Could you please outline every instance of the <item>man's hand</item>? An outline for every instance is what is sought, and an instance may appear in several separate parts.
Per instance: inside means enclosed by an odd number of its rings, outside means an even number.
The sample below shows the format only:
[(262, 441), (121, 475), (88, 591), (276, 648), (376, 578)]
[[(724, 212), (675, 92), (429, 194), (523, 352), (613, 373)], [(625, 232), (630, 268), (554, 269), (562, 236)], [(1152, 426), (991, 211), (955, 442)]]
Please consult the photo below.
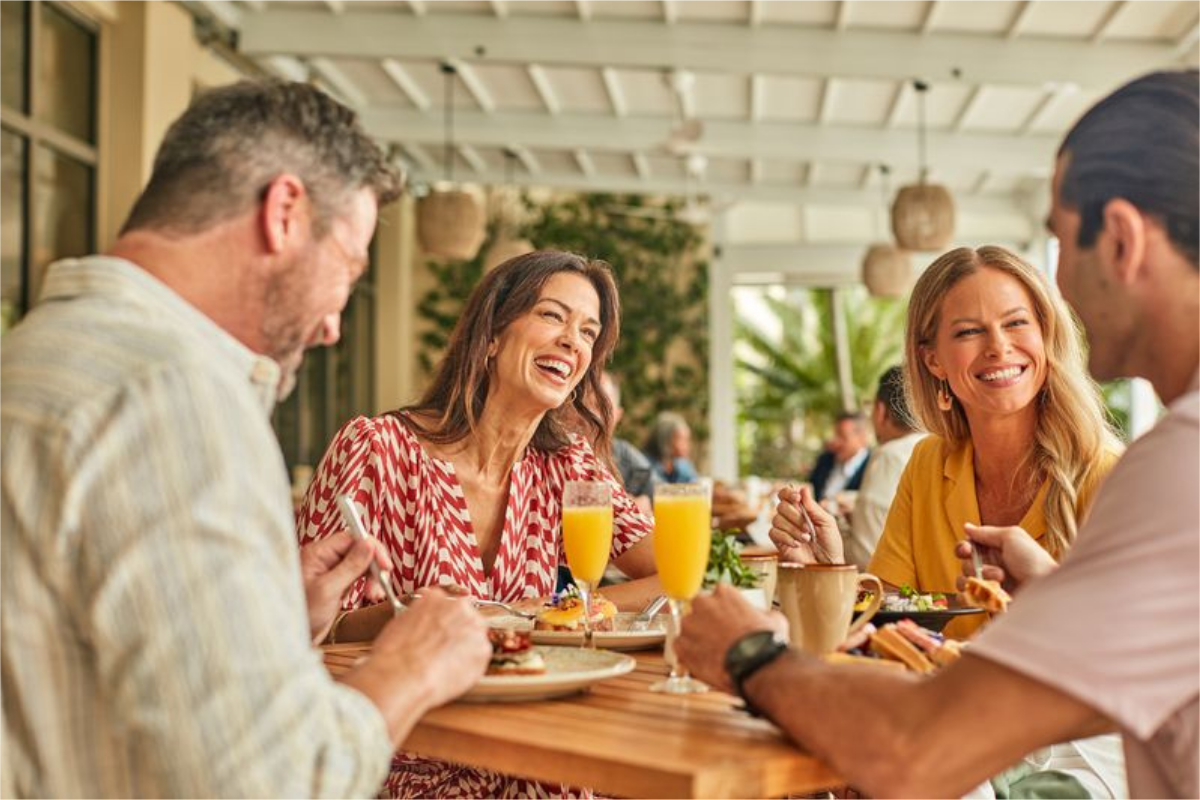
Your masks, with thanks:
[[(351, 584), (365, 573), (369, 566), (372, 556), (376, 557), (382, 569), (390, 569), (386, 553), (376, 540), (356, 541), (346, 530), (302, 547), (300, 552), (301, 570), (306, 597), (312, 642), (320, 642), (325, 638), (336, 617), (344, 596)], [(383, 589), (371, 581), (367, 591), (368, 599), (375, 603), (384, 599)]]
[(691, 613), (683, 618), (680, 634), (674, 643), (675, 656), (698, 679), (720, 690), (732, 693), (734, 689), (725, 670), (725, 656), (730, 647), (746, 634), (761, 630), (780, 630), (780, 619), (786, 631), (786, 622), (780, 614), (769, 615), (755, 608), (744, 599), (739, 592), (726, 584), (719, 584), (711, 596), (700, 596), (693, 600)]
[[(778, 492), (778, 503), (769, 536), (780, 552), (780, 561), (803, 564), (844, 562), (843, 541), (835, 519), (813, 499), (811, 488), (806, 486), (799, 489), (788, 486)], [(807, 512), (807, 521), (801, 508)]]
[(456, 698), (469, 689), (483, 676), (492, 655), (485, 619), (475, 609), (471, 597), (451, 597), (439, 589), (427, 588), (408, 607), (407, 611), (388, 622), (375, 640), (369, 662), (380, 660), (396, 670), (395, 675), (422, 685), (429, 708), (437, 707)]
[(977, 526), (967, 523), (964, 530), (970, 542), (960, 542), (956, 547), (956, 556), (962, 560), (962, 575), (957, 581), (958, 589), (963, 589), (965, 578), (975, 576), (972, 554), (972, 547), (978, 550), (983, 562), (982, 575), (984, 579), (998, 581), (1008, 592), (1015, 592), (1028, 581), (1047, 575), (1058, 567), (1057, 562), (1023, 529), (1017, 526), (1003, 527)]

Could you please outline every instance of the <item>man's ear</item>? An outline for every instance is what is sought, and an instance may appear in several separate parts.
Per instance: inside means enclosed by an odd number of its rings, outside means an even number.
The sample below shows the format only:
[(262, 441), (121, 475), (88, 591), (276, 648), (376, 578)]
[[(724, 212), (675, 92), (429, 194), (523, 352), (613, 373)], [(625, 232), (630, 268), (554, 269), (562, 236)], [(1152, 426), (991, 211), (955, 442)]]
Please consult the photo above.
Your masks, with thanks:
[(1103, 225), (1097, 240), (1097, 253), (1112, 269), (1113, 275), (1121, 284), (1129, 285), (1137, 281), (1143, 268), (1147, 242), (1147, 220), (1136, 206), (1122, 198), (1114, 198), (1105, 204), (1102, 214)]
[(310, 221), (309, 202), (304, 184), (297, 176), (285, 173), (273, 179), (266, 188), (260, 207), (260, 224), (267, 250), (272, 254), (279, 254), (284, 250), (289, 240), (297, 235), (301, 221)]
[(921, 355), (923, 363), (929, 372), (938, 380), (944, 380), (946, 376), (945, 372), (941, 367), (933, 347), (921, 346)]

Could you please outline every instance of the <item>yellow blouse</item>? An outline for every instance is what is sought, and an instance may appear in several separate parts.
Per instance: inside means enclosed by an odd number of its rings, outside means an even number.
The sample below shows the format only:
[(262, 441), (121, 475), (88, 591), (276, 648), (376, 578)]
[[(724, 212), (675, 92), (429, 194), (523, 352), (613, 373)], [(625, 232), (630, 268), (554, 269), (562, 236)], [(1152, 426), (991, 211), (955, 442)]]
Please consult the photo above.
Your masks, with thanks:
[[(953, 450), (942, 437), (928, 436), (917, 445), (903, 474), (888, 515), (884, 530), (869, 566), (869, 572), (895, 587), (907, 584), (922, 593), (954, 593), (962, 565), (954, 554), (955, 544), (965, 539), (964, 524), (980, 524), (973, 464), (973, 447), (970, 441)], [(1076, 509), (1077, 517), (1082, 518), (1090, 507), (1096, 491), (1119, 457), (1119, 453), (1105, 451), (1101, 465), (1080, 488)], [(1048, 481), (1044, 481), (1019, 525), (1040, 543), (1047, 530), (1043, 510)], [(945, 630), (947, 636), (961, 639), (970, 637), (986, 620), (985, 615), (970, 615), (953, 619)]]

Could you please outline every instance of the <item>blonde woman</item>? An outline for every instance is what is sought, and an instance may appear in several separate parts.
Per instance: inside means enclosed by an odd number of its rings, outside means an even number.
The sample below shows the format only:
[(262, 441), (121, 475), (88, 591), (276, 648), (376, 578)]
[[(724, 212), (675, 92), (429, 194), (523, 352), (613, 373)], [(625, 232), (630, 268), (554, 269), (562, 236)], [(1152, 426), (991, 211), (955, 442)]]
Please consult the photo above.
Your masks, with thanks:
[[(955, 592), (962, 566), (954, 553), (968, 526), (1020, 527), (1057, 560), (1069, 548), (1099, 484), (1115, 462), (1121, 449), (1107, 422), (1098, 388), (1088, 375), (1079, 330), (1074, 317), (1041, 272), (1001, 246), (953, 249), (936, 260), (920, 277), (910, 298), (905, 350), (906, 387), (912, 411), (929, 436), (917, 446), (902, 478), (869, 570), (895, 588), (906, 584), (921, 592)], [(784, 490), (771, 535), (787, 559), (803, 561), (842, 561), (842, 544), (832, 520), (806, 495)], [(947, 627), (946, 634), (964, 639), (982, 623), (982, 616), (959, 617)], [(803, 501), (816, 530), (806, 527), (796, 506)]]

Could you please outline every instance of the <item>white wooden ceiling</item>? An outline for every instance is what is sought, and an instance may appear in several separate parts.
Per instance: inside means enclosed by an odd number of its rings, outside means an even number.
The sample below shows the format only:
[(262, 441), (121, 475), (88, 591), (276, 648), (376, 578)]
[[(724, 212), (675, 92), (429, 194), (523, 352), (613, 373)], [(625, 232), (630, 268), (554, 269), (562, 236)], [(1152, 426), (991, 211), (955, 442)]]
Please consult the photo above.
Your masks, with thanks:
[[(1066, 128), (1092, 102), (1124, 81), (1147, 70), (1197, 63), (1198, 3), (1157, 0), (811, 0), (660, 0), (350, 2), (211, 1), (186, 4), (237, 32), (237, 50), (276, 74), (317, 81), (360, 111), (369, 130), (390, 146), (420, 180), (435, 181), (448, 174), (443, 158), (445, 86), (439, 63), (455, 64), (453, 178), (464, 181), (667, 194), (703, 193), (731, 211), (729, 236), (758, 241), (772, 238), (764, 217), (786, 228), (789, 241), (853, 243), (879, 238), (880, 164), (890, 165), (892, 189), (918, 176), (917, 105), (911, 79), (927, 80), (929, 176), (955, 192), (964, 236), (1010, 239), (1038, 224), (1035, 199), (1044, 195), (1055, 149)], [(692, 140), (671, 136), (685, 119), (698, 120), (703, 131)]]

